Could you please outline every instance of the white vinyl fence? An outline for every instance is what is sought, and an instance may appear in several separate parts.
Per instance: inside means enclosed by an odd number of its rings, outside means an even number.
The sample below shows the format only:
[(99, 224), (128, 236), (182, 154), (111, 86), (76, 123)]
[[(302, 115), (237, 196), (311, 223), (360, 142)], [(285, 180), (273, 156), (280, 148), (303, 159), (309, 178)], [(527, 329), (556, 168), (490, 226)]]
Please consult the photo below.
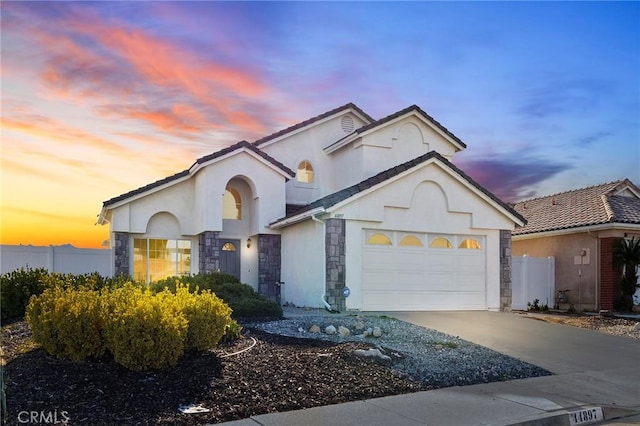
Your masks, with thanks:
[(517, 310), (527, 310), (527, 303), (533, 303), (534, 299), (538, 299), (540, 305), (546, 305), (552, 308), (555, 303), (555, 261), (554, 257), (542, 258), (536, 258), (525, 256), (512, 256), (512, 309)]
[(112, 277), (112, 249), (91, 249), (77, 248), (70, 245), (59, 246), (3, 245), (0, 248), (0, 273), (5, 274), (21, 268), (29, 268), (33, 269), (44, 268), (51, 272), (78, 274), (97, 272), (101, 275), (107, 277)]

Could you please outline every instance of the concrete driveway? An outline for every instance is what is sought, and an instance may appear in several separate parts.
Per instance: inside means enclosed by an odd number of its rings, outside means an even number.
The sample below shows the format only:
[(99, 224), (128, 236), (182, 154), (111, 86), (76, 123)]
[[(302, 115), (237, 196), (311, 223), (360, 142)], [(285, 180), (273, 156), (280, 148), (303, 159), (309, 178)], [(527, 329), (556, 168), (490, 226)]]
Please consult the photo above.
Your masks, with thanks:
[(387, 312), (383, 314), (422, 326), (444, 332), (484, 346), (547, 369), (556, 374), (565, 374), (590, 371), (595, 373), (625, 371), (630, 374), (629, 381), (635, 376), (635, 391), (640, 393), (640, 340), (633, 339), (564, 325), (550, 323), (516, 313), (477, 311), (478, 312)]
[(640, 340), (606, 334), (574, 327), (548, 323), (514, 313), (487, 312), (368, 312), (364, 315), (386, 315), (462, 338), (547, 369), (556, 374), (550, 376), (440, 389), (281, 413), (264, 414), (227, 424), (237, 426), (291, 426), (303, 424), (313, 426), (391, 425), (400, 426), (436, 425), (441, 426), (513, 425), (528, 426), (569, 426), (573, 415), (583, 409), (601, 408), (604, 421), (591, 422), (587, 424), (640, 425)]

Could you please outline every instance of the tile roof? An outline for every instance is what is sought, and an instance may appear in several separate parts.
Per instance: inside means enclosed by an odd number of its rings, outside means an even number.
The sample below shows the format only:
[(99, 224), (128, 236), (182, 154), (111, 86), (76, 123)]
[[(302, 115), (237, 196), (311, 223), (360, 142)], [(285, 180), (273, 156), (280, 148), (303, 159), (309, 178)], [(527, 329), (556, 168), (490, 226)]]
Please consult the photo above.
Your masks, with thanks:
[(523, 217), (509, 205), (505, 203), (475, 181), (460, 169), (436, 151), (431, 151), (423, 155), (392, 168), (379, 173), (356, 184), (321, 198), (273, 222), (272, 225), (298, 215), (320, 208), (329, 208), (353, 196), (388, 180), (430, 159), (435, 158), (501, 206), (516, 217), (526, 223), (525, 217)]
[(272, 140), (304, 127), (328, 117), (349, 109), (353, 109), (371, 122), (375, 121), (374, 119), (358, 107), (353, 103), (348, 103), (339, 107), (338, 107), (319, 115), (311, 118), (270, 135), (264, 137), (253, 142), (254, 146), (258, 146)]
[(205, 163), (233, 152), (240, 149), (247, 149), (253, 152), (268, 162), (279, 168), (291, 177), (295, 177), (295, 172), (248, 142), (246, 141), (242, 141), (200, 158), (188, 169), (133, 190), (108, 200), (103, 203), (103, 207), (107, 207), (116, 203), (127, 199), (133, 196), (141, 194), (150, 190), (171, 182), (190, 175), (190, 170), (193, 166)]
[(514, 231), (512, 235), (519, 235), (575, 228), (610, 223), (629, 223), (640, 224), (640, 199), (616, 194), (627, 186), (640, 195), (640, 191), (629, 179), (612, 182), (519, 202), (515, 204), (515, 210), (527, 219), (527, 225)]

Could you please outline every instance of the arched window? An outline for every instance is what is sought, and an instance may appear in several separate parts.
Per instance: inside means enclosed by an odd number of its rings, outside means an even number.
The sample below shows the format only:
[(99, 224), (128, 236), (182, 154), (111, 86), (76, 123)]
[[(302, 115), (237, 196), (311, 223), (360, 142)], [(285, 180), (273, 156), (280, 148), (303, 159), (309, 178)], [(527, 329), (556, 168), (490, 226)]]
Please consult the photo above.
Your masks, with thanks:
[(236, 251), (236, 248), (234, 244), (230, 242), (226, 242), (222, 247), (222, 251)]
[(471, 238), (467, 238), (460, 243), (459, 248), (464, 249), (481, 249), (479, 242), (476, 240)]
[(417, 237), (413, 235), (405, 235), (400, 241), (398, 245), (403, 246), (423, 247), (422, 241)]
[(429, 245), (430, 248), (452, 248), (453, 246), (450, 241), (446, 238), (442, 237), (436, 237), (438, 238), (433, 239)]
[(313, 183), (314, 179), (314, 171), (313, 167), (309, 161), (305, 160), (300, 162), (297, 168), (296, 178), (298, 182), (305, 183)]
[(241, 208), (242, 204), (240, 195), (238, 191), (233, 188), (227, 188), (223, 196), (223, 219), (227, 219), (238, 220), (242, 219)]
[(392, 245), (392, 243), (390, 239), (385, 235), (383, 234), (377, 233), (372, 235), (368, 238), (366, 243), (369, 245)]

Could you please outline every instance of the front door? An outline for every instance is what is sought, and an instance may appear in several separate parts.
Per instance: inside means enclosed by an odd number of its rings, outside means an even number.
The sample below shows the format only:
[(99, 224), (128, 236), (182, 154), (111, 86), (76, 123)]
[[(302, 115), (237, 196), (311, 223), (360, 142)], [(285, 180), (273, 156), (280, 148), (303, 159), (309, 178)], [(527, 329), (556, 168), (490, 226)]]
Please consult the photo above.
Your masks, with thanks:
[(232, 275), (239, 279), (240, 279), (240, 240), (232, 240), (222, 239), (221, 242), (222, 245), (220, 259), (220, 268), (221, 272), (227, 273)]

